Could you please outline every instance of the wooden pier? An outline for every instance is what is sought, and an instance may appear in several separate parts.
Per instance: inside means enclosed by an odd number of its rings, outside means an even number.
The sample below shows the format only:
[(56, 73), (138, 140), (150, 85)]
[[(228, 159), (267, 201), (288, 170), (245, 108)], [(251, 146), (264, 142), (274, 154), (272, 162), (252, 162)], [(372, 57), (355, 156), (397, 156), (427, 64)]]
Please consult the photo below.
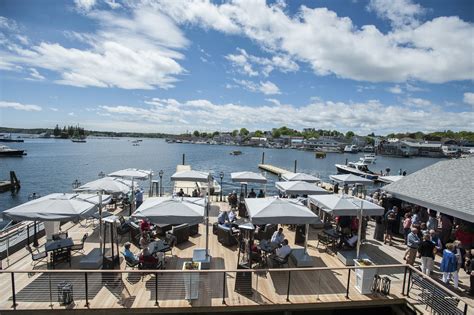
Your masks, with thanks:
[(0, 192), (12, 191), (10, 192), (15, 193), (21, 188), (20, 182), (16, 176), (15, 172), (14, 171), (10, 171), (10, 181), (4, 180), (0, 180)]
[(280, 176), (285, 173), (289, 173), (291, 172), (287, 170), (273, 165), (267, 164), (260, 164), (259, 163), (258, 168), (276, 175), (279, 176)]

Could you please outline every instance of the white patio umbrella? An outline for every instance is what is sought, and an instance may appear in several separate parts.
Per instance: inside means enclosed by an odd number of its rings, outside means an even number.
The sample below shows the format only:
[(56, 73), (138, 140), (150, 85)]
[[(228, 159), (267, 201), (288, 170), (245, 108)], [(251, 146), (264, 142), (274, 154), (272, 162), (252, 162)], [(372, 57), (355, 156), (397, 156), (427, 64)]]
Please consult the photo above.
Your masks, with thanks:
[(129, 193), (132, 189), (132, 181), (120, 178), (114, 177), (105, 177), (89, 182), (73, 190), (79, 192), (101, 192), (111, 194), (115, 194), (120, 193), (125, 194)]
[(258, 173), (248, 171), (244, 171), (242, 172), (235, 172), (231, 173), (231, 178), (232, 182), (247, 183), (251, 182), (254, 183), (267, 183), (267, 179), (262, 175)]
[[(27, 202), (23, 204), (4, 211), (3, 215), (8, 217), (13, 220), (19, 221), (23, 220), (42, 221), (58, 221), (65, 222), (88, 218), (97, 210), (97, 206), (99, 202), (99, 196), (91, 194), (86, 194), (55, 193), (33, 200)], [(110, 196), (106, 196), (106, 199), (110, 199)]]
[(264, 224), (306, 224), (306, 229), (305, 242), (304, 249), (306, 255), (307, 253), (307, 245), (309, 229), (309, 224), (316, 224), (321, 223), (319, 217), (306, 207), (293, 199), (268, 197), (266, 198), (246, 198), (245, 202), (250, 219), (252, 223), (257, 225)]
[(342, 196), (333, 194), (331, 195), (314, 195), (308, 196), (308, 200), (313, 203), (324, 211), (336, 216), (352, 216), (357, 215), (359, 220), (357, 246), (357, 258), (359, 258), (360, 250), (360, 244), (362, 221), (362, 216), (380, 216), (384, 214), (384, 208), (365, 200), (358, 198), (344, 195)]
[[(188, 170), (177, 172), (171, 176), (171, 180), (176, 181), (204, 182), (207, 182), (207, 187), (211, 187), (211, 183), (213, 180), (211, 173), (201, 172), (203, 171)], [(209, 251), (209, 221), (210, 199), (210, 189), (207, 189), (206, 213), (205, 218), (206, 238), (206, 242), (205, 255), (206, 259), (210, 258)]]
[(290, 172), (286, 173), (283, 173), (281, 178), (287, 181), (302, 181), (310, 183), (313, 183), (320, 182), (320, 180), (318, 177), (311, 175), (303, 173), (297, 173)]
[(275, 185), (277, 189), (289, 195), (308, 195), (329, 194), (330, 192), (322, 188), (317, 186), (314, 184), (303, 181), (288, 181), (284, 182), (276, 182)]
[[(149, 179), (149, 196), (151, 196), (152, 192), (152, 184), (153, 172), (150, 170), (145, 170), (133, 168), (129, 168), (110, 173), (108, 176), (113, 177), (127, 178), (132, 180), (132, 186), (134, 186), (134, 179), (143, 180)], [(132, 192), (131, 197), (131, 206), (134, 210), (134, 195)]]
[(204, 214), (205, 198), (196, 198), (188, 197), (184, 198), (168, 197), (152, 197), (146, 199), (142, 205), (132, 214), (132, 217), (139, 218), (146, 218), (153, 223), (158, 224), (182, 224), (187, 223), (191, 225), (201, 223), (204, 219)]
[(330, 175), (329, 177), (333, 180), (337, 182), (341, 182), (341, 183), (349, 185), (358, 184), (368, 184), (373, 183), (373, 181), (362, 177), (351, 174), (343, 174), (339, 175)]

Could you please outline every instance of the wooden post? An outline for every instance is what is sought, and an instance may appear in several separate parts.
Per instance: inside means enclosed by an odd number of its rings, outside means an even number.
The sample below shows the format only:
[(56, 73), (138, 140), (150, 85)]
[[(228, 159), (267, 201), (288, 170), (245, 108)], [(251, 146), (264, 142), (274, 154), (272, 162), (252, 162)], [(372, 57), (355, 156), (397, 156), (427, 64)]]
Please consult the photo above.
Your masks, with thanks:
[(21, 187), (20, 185), (20, 181), (18, 180), (14, 171), (10, 171), (10, 186), (11, 192), (12, 194), (16, 194)]
[(265, 152), (262, 152), (262, 157), (261, 164), (265, 164)]
[(185, 165), (185, 155), (183, 152), (182, 157), (182, 165)]
[(297, 160), (295, 160), (294, 163), (294, 173), (298, 172), (297, 171)]

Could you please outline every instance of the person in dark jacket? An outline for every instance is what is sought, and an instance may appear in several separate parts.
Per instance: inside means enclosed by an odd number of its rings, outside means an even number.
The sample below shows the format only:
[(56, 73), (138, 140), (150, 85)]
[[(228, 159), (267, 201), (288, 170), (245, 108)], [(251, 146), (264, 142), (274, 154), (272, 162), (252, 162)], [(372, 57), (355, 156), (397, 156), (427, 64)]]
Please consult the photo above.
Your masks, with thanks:
[(469, 294), (470, 296), (474, 296), (474, 250), (471, 250), (471, 251), (467, 253), (465, 268), (466, 273), (469, 275), (470, 275), (470, 289)]
[(435, 247), (434, 243), (430, 240), (430, 235), (426, 233), (423, 237), (423, 240), (418, 248), (418, 253), (420, 254), (421, 258), (421, 272), (429, 276), (432, 270), (433, 270), (434, 254), (436, 250)]

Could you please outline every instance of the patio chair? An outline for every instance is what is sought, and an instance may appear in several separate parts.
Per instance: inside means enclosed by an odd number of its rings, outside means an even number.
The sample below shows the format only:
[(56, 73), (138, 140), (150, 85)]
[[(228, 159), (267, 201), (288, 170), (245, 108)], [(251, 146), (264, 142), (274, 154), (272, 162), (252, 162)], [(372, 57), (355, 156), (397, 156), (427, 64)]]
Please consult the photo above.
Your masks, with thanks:
[(141, 269), (140, 266), (140, 262), (137, 260), (132, 260), (128, 257), (122, 252), (121, 253), (123, 256), (126, 263), (126, 267), (132, 268), (133, 269), (137, 268)]
[(291, 254), (291, 251), (290, 254), (289, 254), (283, 258), (280, 257), (275, 255), (271, 257), (273, 264), (276, 265), (277, 268), (279, 268), (285, 265), (287, 265), (289, 268), (289, 258)]
[(316, 248), (318, 248), (320, 243), (324, 244), (325, 246), (325, 252), (327, 252), (328, 246), (331, 245), (332, 241), (328, 236), (323, 233), (318, 233), (318, 242)]
[(71, 248), (71, 252), (75, 252), (79, 251), (83, 253), (84, 253), (84, 244), (88, 236), (88, 234), (86, 233), (81, 240), (82, 241), (78, 244), (74, 244)]
[(32, 265), (36, 265), (36, 262), (40, 261), (48, 257), (48, 253), (44, 251), (45, 252), (39, 252), (39, 250), (38, 249), (36, 254), (29, 245), (26, 245), (25, 247), (27, 251), (31, 254), (32, 260)]

